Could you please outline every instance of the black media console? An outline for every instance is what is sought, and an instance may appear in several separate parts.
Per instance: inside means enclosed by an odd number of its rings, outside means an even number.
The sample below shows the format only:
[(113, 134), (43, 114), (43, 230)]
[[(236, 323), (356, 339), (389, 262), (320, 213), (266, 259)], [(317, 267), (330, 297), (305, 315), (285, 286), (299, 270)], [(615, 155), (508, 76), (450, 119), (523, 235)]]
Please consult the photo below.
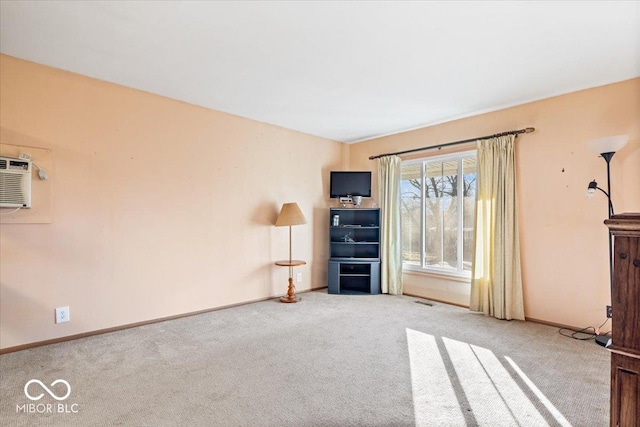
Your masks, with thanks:
[(330, 256), (328, 264), (328, 293), (333, 294), (380, 294), (380, 210), (376, 208), (330, 208)]

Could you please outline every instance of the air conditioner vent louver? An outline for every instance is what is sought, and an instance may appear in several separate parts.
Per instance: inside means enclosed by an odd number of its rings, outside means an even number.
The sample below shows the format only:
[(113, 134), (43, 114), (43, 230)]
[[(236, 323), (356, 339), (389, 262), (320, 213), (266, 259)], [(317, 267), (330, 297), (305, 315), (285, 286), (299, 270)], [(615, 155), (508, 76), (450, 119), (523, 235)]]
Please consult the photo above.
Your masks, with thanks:
[(0, 208), (31, 208), (31, 162), (27, 160), (2, 157), (0, 159)]
[(25, 204), (24, 196), (22, 192), (22, 184), (23, 176), (16, 174), (6, 174), (0, 183), (0, 204), (11, 203), (17, 203), (21, 205)]

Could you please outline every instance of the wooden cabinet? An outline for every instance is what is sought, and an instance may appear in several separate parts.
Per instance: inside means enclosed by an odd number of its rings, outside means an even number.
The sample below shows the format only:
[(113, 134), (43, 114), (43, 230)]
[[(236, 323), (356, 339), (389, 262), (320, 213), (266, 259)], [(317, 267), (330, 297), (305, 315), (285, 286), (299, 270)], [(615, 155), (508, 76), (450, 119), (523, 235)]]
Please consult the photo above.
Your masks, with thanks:
[(359, 293), (376, 294), (380, 293), (380, 210), (376, 208), (359, 208), (341, 209), (331, 208), (330, 212), (329, 249), (330, 256), (328, 264), (328, 293), (342, 293), (357, 294)]
[(615, 215), (605, 222), (614, 237), (614, 278), (612, 300), (612, 342), (610, 349), (612, 353), (611, 362), (611, 427), (640, 427), (640, 213)]

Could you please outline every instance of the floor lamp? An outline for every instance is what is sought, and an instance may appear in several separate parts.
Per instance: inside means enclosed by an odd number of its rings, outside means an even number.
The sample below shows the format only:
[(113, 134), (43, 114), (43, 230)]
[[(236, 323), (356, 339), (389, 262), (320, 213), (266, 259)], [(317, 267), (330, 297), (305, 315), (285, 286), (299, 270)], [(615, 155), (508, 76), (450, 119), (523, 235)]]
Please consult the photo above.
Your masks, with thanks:
[[(588, 184), (587, 197), (592, 198), (597, 189), (607, 196), (608, 204), (608, 218), (610, 219), (614, 214), (613, 204), (611, 200), (610, 173), (610, 162), (615, 153), (627, 144), (629, 137), (628, 135), (617, 135), (589, 141), (586, 144), (591, 150), (599, 154), (605, 160), (607, 169), (607, 191), (600, 188), (594, 179)], [(609, 247), (610, 292), (610, 295), (613, 295), (613, 254), (612, 235), (609, 231), (608, 241)], [(606, 317), (610, 317), (608, 312)]]
[(285, 266), (289, 267), (289, 282), (287, 295), (280, 298), (280, 301), (285, 302), (297, 302), (301, 299), (295, 295), (295, 287), (293, 283), (293, 267), (306, 264), (304, 261), (294, 260), (292, 258), (292, 250), (291, 227), (294, 225), (306, 224), (306, 220), (297, 203), (287, 203), (283, 204), (275, 225), (278, 226), (289, 226), (289, 256), (288, 260), (276, 262), (276, 265)]

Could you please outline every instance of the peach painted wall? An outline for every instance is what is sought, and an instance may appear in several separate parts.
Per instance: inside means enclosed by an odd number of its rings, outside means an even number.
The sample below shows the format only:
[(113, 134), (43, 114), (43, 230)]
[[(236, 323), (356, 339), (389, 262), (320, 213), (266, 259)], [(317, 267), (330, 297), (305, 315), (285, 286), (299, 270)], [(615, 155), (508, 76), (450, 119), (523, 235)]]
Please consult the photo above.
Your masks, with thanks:
[[(50, 180), (33, 184), (50, 186), (51, 200), (34, 198), (34, 208), (52, 214), (49, 223), (20, 223), (4, 216), (0, 235), (0, 348), (6, 348), (75, 334), (280, 295), (286, 291), (288, 271), (272, 263), (288, 257), (288, 229), (273, 227), (281, 203), (296, 201), (309, 222), (293, 228), (293, 256), (309, 263), (295, 270), (304, 274), (297, 290), (326, 287), (328, 171), (343, 168), (344, 144), (218, 112), (5, 56), (0, 56), (0, 143), (5, 151), (17, 146), (39, 147), (51, 153)], [(54, 307), (69, 305), (71, 322), (54, 325)], [(22, 211), (13, 216), (19, 222)]]
[[(612, 197), (616, 212), (640, 212), (640, 78), (618, 83), (555, 97), (506, 109), (351, 145), (350, 150), (350, 168), (376, 170), (377, 162), (368, 160), (369, 156), (470, 138), (525, 127), (536, 127), (536, 132), (517, 137), (516, 144), (518, 189), (525, 313), (528, 318), (581, 327), (599, 325), (605, 319), (605, 306), (609, 304), (607, 228), (602, 224), (607, 215), (606, 198), (600, 192), (591, 201), (585, 198), (587, 184), (594, 178), (606, 189), (606, 163), (585, 146), (587, 140), (611, 135), (630, 134), (630, 143), (614, 156), (611, 163)], [(468, 305), (469, 285), (432, 276), (405, 273), (403, 277), (405, 292), (417, 295)]]

